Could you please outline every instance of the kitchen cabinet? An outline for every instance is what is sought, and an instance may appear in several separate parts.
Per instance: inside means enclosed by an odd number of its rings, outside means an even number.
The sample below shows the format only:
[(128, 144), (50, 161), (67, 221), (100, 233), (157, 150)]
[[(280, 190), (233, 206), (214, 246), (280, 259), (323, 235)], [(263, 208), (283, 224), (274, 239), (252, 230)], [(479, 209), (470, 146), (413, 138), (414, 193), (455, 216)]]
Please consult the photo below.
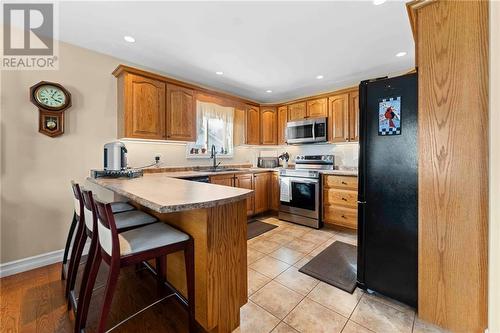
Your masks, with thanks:
[[(250, 174), (236, 174), (234, 179), (235, 181), (235, 187), (253, 190), (254, 188), (254, 178), (252, 173), (248, 173)], [(252, 216), (254, 213), (254, 195), (252, 194), (251, 196), (247, 198), (247, 216)]]
[(288, 105), (288, 117), (289, 121), (295, 121), (304, 119), (307, 115), (307, 111), (306, 102), (298, 102), (300, 103), (296, 103)]
[(260, 143), (263, 145), (277, 145), (277, 108), (273, 107), (264, 106), (260, 108)]
[(328, 102), (327, 98), (319, 98), (321, 99), (316, 99), (307, 101), (306, 113), (306, 117), (310, 118), (327, 117), (328, 115)]
[(333, 224), (353, 229), (357, 229), (357, 194), (358, 178), (353, 176), (327, 175), (323, 175), (323, 222)]
[(253, 145), (260, 145), (260, 108), (252, 105), (246, 105), (246, 143)]
[(279, 173), (277, 172), (273, 172), (271, 176), (271, 196), (270, 209), (274, 211), (279, 211), (280, 201), (280, 190), (279, 177)]
[(348, 128), (349, 98), (349, 94), (340, 94), (329, 97), (329, 106), (328, 129), (328, 141), (333, 142), (345, 142), (349, 141)]
[(355, 141), (359, 141), (359, 90), (355, 90), (357, 91), (350, 92), (349, 95), (349, 141), (353, 142)]
[(286, 144), (286, 129), (288, 118), (288, 107), (286, 106), (280, 106), (279, 108), (278, 106), (277, 127), (277, 131), (278, 135), (277, 142), (279, 145)]
[(270, 190), (271, 172), (265, 172), (263, 173), (258, 173), (254, 174), (254, 198), (255, 202), (254, 207), (254, 213), (258, 214), (269, 210), (270, 196)]
[(227, 186), (234, 187), (234, 183), (235, 175), (233, 174), (224, 174), (222, 175), (214, 175), (209, 177), (210, 179), (210, 183), (215, 184)]
[(164, 82), (157, 80), (133, 74), (126, 74), (119, 77), (118, 84), (118, 93), (119, 97), (118, 104), (119, 109), (118, 116), (118, 137), (152, 139), (165, 139), (165, 94), (166, 86)]
[(196, 115), (194, 91), (193, 90), (170, 84), (167, 84), (167, 108), (166, 112), (167, 118), (167, 127), (166, 136), (168, 140), (196, 141)]

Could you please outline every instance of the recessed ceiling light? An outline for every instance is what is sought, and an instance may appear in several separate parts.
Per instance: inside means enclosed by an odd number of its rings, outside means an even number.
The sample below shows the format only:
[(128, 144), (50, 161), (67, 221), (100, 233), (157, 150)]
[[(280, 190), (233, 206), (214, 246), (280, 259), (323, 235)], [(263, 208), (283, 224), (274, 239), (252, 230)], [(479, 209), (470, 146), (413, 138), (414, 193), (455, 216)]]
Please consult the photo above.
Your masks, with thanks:
[(221, 71), (216, 71), (215, 73), (218, 75), (222, 75), (225, 74)]
[(319, 80), (324, 78), (324, 76), (322, 75), (318, 75), (317, 74), (316, 79), (320, 79)]
[(133, 43), (135, 42), (135, 38), (131, 36), (124, 36), (124, 39), (126, 42)]
[(266, 93), (272, 93), (272, 90), (266, 90)]
[(398, 57), (402, 57), (408, 54), (407, 53), (407, 52), (402, 51), (404, 52), (399, 52), (395, 55)]
[(376, 5), (380, 5), (386, 2), (386, 0), (373, 0), (373, 4)]

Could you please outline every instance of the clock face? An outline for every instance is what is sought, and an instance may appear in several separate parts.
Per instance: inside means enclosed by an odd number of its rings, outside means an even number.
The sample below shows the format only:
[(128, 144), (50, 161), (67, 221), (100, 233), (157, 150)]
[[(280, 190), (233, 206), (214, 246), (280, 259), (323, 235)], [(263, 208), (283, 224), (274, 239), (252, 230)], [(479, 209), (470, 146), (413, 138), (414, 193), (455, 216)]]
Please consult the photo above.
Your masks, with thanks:
[(51, 85), (42, 85), (36, 89), (35, 93), (35, 97), (38, 103), (42, 104), (42, 105), (52, 109), (62, 108), (66, 103), (66, 96), (64, 92), (58, 87)]

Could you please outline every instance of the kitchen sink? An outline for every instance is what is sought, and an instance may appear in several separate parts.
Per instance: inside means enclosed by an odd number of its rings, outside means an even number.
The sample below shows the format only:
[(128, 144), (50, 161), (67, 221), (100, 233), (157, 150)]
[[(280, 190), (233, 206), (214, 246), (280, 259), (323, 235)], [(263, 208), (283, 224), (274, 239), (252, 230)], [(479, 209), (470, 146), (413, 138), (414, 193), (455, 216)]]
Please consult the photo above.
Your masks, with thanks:
[(208, 168), (201, 171), (214, 172), (225, 172), (236, 171), (240, 171), (240, 169), (236, 168)]

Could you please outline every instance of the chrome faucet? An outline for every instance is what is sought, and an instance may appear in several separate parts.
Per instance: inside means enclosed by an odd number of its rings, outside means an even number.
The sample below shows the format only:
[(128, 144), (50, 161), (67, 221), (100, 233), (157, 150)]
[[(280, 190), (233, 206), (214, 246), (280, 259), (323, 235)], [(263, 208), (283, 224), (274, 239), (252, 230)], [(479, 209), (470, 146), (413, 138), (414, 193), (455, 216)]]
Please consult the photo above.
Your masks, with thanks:
[(214, 159), (213, 160), (213, 169), (215, 170), (218, 166), (220, 163), (220, 161), (218, 165), (217, 163), (216, 158), (216, 148), (214, 143), (211, 148), (211, 154), (210, 158)]

